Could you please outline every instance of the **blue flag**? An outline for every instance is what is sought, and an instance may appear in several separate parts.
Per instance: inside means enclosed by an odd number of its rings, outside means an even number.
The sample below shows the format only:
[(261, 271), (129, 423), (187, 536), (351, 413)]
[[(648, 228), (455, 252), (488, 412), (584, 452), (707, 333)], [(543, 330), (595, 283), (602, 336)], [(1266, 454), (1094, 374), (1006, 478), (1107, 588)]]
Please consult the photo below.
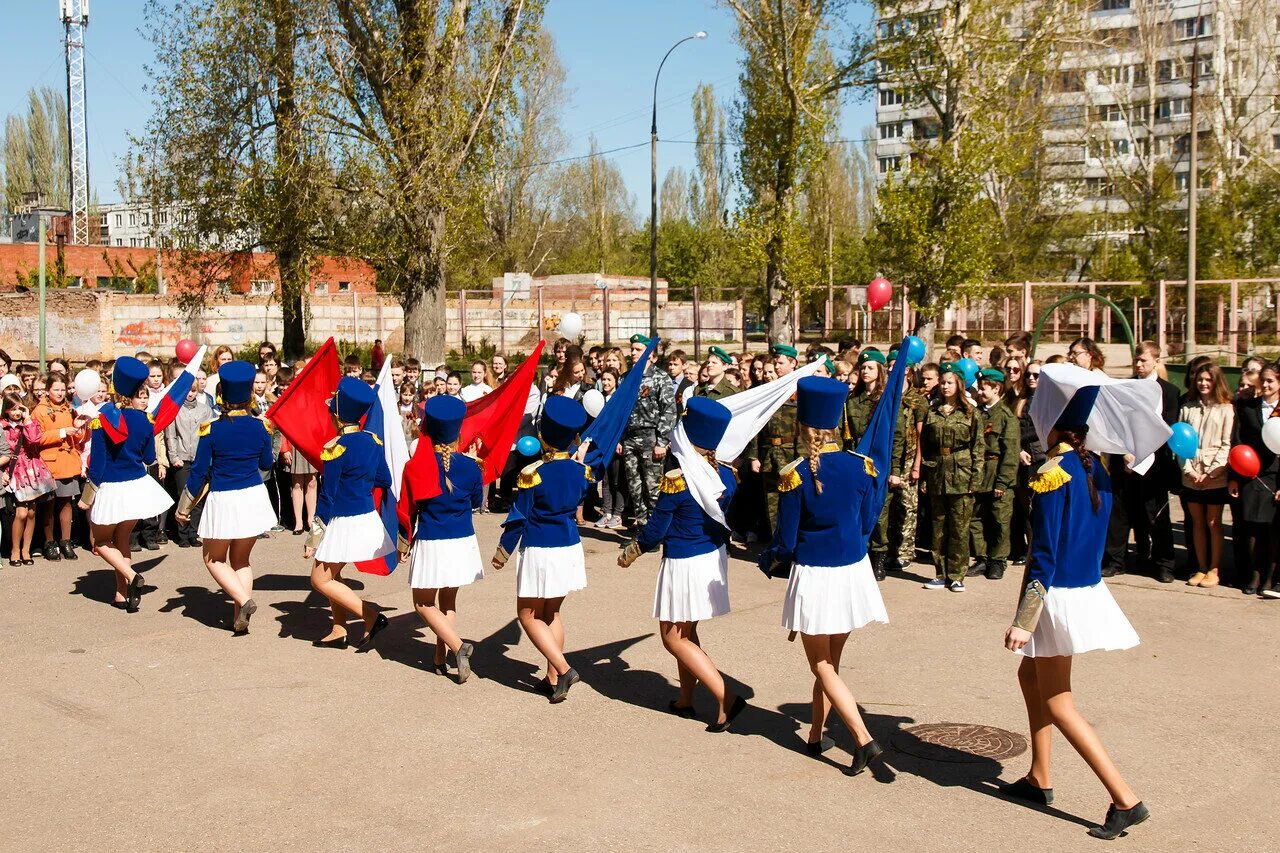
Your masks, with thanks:
[(582, 433), (581, 438), (592, 440), (584, 460), (598, 480), (611, 460), (637, 401), (644, 373), (649, 367), (660, 339), (655, 336), (648, 345), (642, 357), (625, 376), (613, 394), (605, 404), (599, 415)]
[(884, 475), (876, 478), (874, 506), (883, 506), (887, 496), (888, 480), (895, 433), (904, 387), (904, 378), (908, 365), (904, 354), (908, 348), (905, 339), (899, 347), (899, 355), (889, 373), (884, 392), (880, 396), (870, 417), (867, 428), (857, 444), (856, 452), (871, 459), (877, 471)]

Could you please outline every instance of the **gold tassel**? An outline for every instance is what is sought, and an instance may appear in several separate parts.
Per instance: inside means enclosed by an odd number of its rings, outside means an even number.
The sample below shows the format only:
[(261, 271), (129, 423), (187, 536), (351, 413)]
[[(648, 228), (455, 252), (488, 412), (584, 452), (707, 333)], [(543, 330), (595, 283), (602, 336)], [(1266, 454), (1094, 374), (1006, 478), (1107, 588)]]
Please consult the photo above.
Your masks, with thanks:
[(673, 477), (669, 474), (663, 477), (660, 487), (660, 491), (665, 494), (677, 494), (686, 490), (687, 487), (683, 476), (677, 475)]
[(325, 446), (322, 451), (321, 458), (322, 462), (331, 461), (341, 456), (345, 451), (345, 446), (335, 441)]
[(864, 457), (864, 469), (867, 475), (873, 479), (878, 476), (877, 470), (871, 458), (867, 457)]
[(533, 488), (541, 483), (540, 475), (536, 470), (531, 472), (523, 472), (518, 476), (517, 483), (518, 488), (523, 489)]
[(800, 476), (795, 469), (783, 472), (779, 476), (777, 487), (777, 492), (788, 492), (800, 486), (802, 481)]
[(1059, 466), (1054, 466), (1031, 479), (1029, 483), (1030, 488), (1037, 493), (1042, 494), (1055, 490), (1070, 482), (1071, 478), (1069, 474)]

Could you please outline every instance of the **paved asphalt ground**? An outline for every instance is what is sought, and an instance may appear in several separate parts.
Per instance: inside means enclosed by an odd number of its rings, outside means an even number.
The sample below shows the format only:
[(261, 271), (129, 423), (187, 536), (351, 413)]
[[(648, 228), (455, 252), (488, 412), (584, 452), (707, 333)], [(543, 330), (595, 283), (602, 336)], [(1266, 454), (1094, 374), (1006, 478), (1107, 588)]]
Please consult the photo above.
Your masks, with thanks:
[[(248, 637), (230, 636), (230, 609), (192, 551), (171, 547), (141, 555), (149, 590), (136, 616), (109, 608), (110, 575), (96, 559), (0, 569), (0, 594), (8, 604), (0, 648), (3, 765), (0, 774), (0, 848), (7, 850), (807, 850), (1000, 851), (1104, 849), (1084, 833), (1106, 810), (1106, 792), (1059, 736), (1056, 741), (1054, 808), (1031, 809), (996, 796), (994, 782), (1023, 774), (1029, 756), (965, 763), (928, 761), (892, 748), (876, 773), (846, 778), (851, 737), (836, 723), (837, 748), (819, 762), (799, 752), (812, 684), (801, 650), (778, 625), (784, 582), (766, 580), (747, 559), (731, 562), (732, 614), (702, 625), (703, 645), (752, 703), (731, 734), (704, 733), (712, 702), (700, 692), (701, 721), (680, 720), (662, 711), (674, 695), (675, 665), (658, 640), (650, 613), (658, 557), (649, 554), (625, 571), (614, 564), (618, 538), (591, 530), (586, 540), (590, 587), (566, 601), (569, 659), (584, 679), (558, 707), (531, 691), (541, 662), (514, 622), (514, 570), (493, 573), (460, 594), (462, 634), (476, 642), (475, 677), (463, 687), (427, 671), (433, 653), (410, 602), (406, 569), (386, 578), (358, 576), (363, 595), (385, 608), (392, 624), (372, 653), (316, 649), (309, 642), (326, 632), (327, 613), (309, 589), (300, 538), (278, 534), (255, 549), (259, 611)], [(1084, 655), (1076, 664), (1077, 699), (1154, 817), (1115, 845), (1133, 851), (1270, 849), (1278, 827), (1280, 606), (1225, 589), (1204, 591), (1127, 576), (1110, 585), (1144, 642), (1133, 651)], [(1015, 603), (1017, 578), (972, 581), (966, 594), (921, 591), (922, 566), (881, 585), (893, 623), (857, 631), (845, 651), (844, 672), (878, 739), (889, 748), (901, 727), (943, 721), (986, 724), (1026, 733), (1012, 656), (1000, 644)], [(478, 518), (482, 551), (493, 552), (499, 516)]]

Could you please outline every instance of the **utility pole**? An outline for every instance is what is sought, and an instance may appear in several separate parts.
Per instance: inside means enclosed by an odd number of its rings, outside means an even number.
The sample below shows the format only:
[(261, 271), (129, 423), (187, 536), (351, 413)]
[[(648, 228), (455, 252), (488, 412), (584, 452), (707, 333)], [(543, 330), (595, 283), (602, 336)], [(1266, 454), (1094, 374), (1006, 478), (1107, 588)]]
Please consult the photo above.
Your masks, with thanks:
[(68, 119), (68, 155), (71, 219), (71, 243), (81, 245), (89, 244), (89, 192), (85, 68), (85, 34), (89, 20), (89, 0), (59, 0), (59, 14), (65, 30)]
[(1187, 207), (1188, 221), (1186, 320), (1184, 358), (1188, 361), (1194, 357), (1196, 349), (1196, 263), (1198, 182), (1198, 137), (1197, 104), (1199, 41), (1203, 28), (1203, 0), (1199, 1), (1197, 8), (1190, 75), (1189, 120), (1189, 162)]

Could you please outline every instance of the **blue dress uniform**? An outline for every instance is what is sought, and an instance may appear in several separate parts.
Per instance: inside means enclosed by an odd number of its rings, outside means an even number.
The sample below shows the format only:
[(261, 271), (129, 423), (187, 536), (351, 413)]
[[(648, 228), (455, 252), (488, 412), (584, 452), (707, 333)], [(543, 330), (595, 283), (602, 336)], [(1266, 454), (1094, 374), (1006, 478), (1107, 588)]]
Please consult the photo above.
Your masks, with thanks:
[(483, 566), (479, 547), (474, 531), (472, 513), (483, 503), (483, 476), (480, 466), (470, 457), (457, 452), (452, 446), (457, 441), (467, 407), (460, 399), (438, 394), (426, 401), (423, 420), (423, 432), (435, 447), (435, 454), (441, 491), (437, 496), (416, 502), (409, 512), (414, 536), (410, 553), (411, 587), (415, 589), (460, 588), (483, 578)]
[(320, 562), (340, 564), (378, 559), (396, 549), (372, 500), (374, 488), (391, 489), (392, 479), (381, 442), (375, 435), (360, 430), (359, 423), (376, 399), (374, 390), (358, 379), (343, 377), (331, 405), (341, 425), (340, 434), (327, 444), (322, 453), (322, 479), (311, 537), (316, 548), (315, 559)]
[[(662, 545), (663, 555), (655, 589), (654, 618), (664, 622), (697, 622), (730, 612), (727, 545), (730, 531), (707, 513), (686, 486), (683, 469), (674, 469), (664, 475), (653, 514), (639, 533), (629, 559)], [(731, 414), (724, 405), (709, 397), (697, 396), (689, 399), (683, 419), (687, 437), (692, 444), (706, 453), (705, 464), (714, 465), (724, 489), (717, 502), (726, 510), (737, 488), (737, 480), (732, 468), (715, 460), (713, 454), (729, 424)]]
[(558, 395), (546, 399), (540, 425), (542, 443), (550, 449), (542, 460), (523, 469), (517, 480), (518, 492), (505, 522), (496, 559), (503, 563), (512, 552), (517, 553), (517, 596), (521, 598), (559, 598), (586, 587), (585, 561), (576, 521), (576, 509), (595, 480), (590, 467), (571, 458), (568, 450), (587, 421), (586, 411), (578, 401)]
[(187, 516), (191, 506), (199, 500), (207, 484), (209, 492), (200, 520), (199, 533), (202, 539), (225, 540), (255, 538), (270, 529), (277, 519), (260, 471), (273, 466), (271, 436), (265, 424), (247, 412), (256, 370), (249, 362), (233, 361), (218, 367), (219, 391), (223, 404), (221, 417), (200, 427), (196, 452), (178, 511)]
[[(126, 435), (121, 443), (111, 440), (101, 422), (102, 414), (94, 421), (91, 433), (88, 479), (96, 488), (90, 510), (90, 522), (96, 525), (112, 525), (127, 521), (154, 517), (163, 513), (173, 506), (173, 501), (160, 485), (147, 474), (147, 467), (156, 462), (155, 433), (151, 418), (146, 412), (128, 407), (118, 412)], [(112, 385), (116, 394), (125, 399), (132, 398), (148, 377), (149, 369), (139, 360), (126, 356), (117, 360), (113, 370)]]
[[(1102, 580), (1101, 565), (1113, 498), (1110, 478), (1098, 454), (1085, 450), (1083, 455), (1064, 442), (1049, 450), (1048, 458), (1029, 483), (1033, 493), (1031, 514), (1032, 536), (1027, 568), (1027, 583), (1038, 582), (1045, 590), (1043, 606), (1031, 640), (1018, 652), (1031, 658), (1071, 655), (1098, 649), (1114, 650), (1135, 647), (1140, 640)], [(1098, 392), (1098, 385), (1079, 389), (1057, 421), (1057, 428), (1085, 424)], [(1094, 508), (1089, 481), (1091, 477), (1099, 508)]]
[[(867, 544), (879, 518), (886, 497), (893, 429), (896, 425), (906, 359), (897, 362), (869, 420), (867, 431), (855, 452), (842, 451), (836, 443), (827, 444), (818, 453), (816, 473), (807, 457), (798, 459), (782, 470), (778, 485), (780, 495), (777, 528), (774, 539), (761, 558), (762, 569), (792, 564), (782, 617), (783, 628), (809, 635), (844, 634), (873, 621), (888, 623), (888, 618), (867, 553)], [(797, 391), (797, 416), (801, 424), (831, 431), (840, 425), (848, 386), (825, 376), (800, 379)]]

